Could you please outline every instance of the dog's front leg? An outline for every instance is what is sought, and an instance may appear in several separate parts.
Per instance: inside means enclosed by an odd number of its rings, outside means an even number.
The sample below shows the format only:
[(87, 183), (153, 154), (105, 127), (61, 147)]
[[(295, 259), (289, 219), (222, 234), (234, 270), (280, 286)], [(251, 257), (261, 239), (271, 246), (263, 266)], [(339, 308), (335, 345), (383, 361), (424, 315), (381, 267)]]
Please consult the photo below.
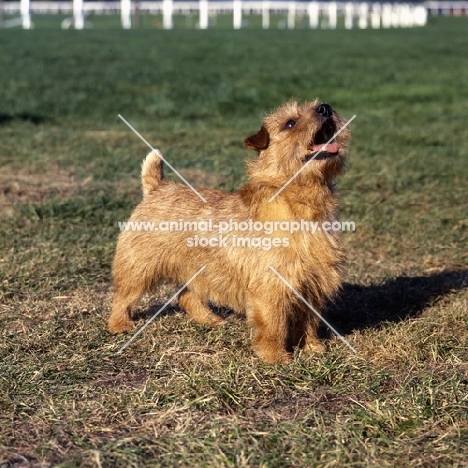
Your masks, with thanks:
[(288, 325), (287, 312), (280, 307), (272, 302), (271, 298), (266, 297), (264, 298), (250, 298), (249, 305), (247, 309), (247, 317), (248, 321), (252, 326), (255, 334), (252, 348), (257, 355), (265, 361), (272, 364), (279, 363), (286, 363), (291, 361), (293, 355), (287, 349)]

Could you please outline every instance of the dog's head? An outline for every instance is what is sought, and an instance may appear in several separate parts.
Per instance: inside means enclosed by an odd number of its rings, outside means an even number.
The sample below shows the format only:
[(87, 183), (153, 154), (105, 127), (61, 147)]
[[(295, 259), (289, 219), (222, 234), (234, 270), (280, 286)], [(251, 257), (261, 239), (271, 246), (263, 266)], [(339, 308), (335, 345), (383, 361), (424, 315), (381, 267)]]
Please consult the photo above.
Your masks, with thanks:
[(347, 147), (350, 136), (349, 127), (342, 128), (346, 124), (328, 104), (316, 100), (299, 106), (296, 102), (286, 103), (270, 114), (265, 117), (260, 131), (245, 140), (245, 145), (250, 149), (256, 150), (259, 155), (258, 159), (249, 163), (249, 174), (251, 178), (272, 185), (280, 186), (297, 174), (294, 180), (296, 184), (309, 184), (317, 179), (327, 181), (337, 176), (344, 168)]

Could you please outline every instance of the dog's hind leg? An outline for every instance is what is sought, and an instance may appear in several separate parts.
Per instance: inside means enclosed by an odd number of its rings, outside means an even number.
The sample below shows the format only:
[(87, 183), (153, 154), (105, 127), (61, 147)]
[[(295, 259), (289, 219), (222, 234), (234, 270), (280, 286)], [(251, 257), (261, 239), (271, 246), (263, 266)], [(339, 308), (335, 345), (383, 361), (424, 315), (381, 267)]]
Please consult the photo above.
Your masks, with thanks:
[(310, 311), (309, 310), (305, 320), (303, 332), (303, 336), (301, 342), (302, 348), (305, 353), (322, 353), (326, 351), (326, 347), (324, 345), (320, 340), (317, 333), (319, 326), (319, 318)]
[(111, 333), (117, 333), (126, 331), (131, 329), (133, 326), (131, 319), (132, 308), (140, 298), (144, 291), (139, 289), (135, 289), (135, 287), (128, 288), (127, 290), (123, 287), (116, 286), (116, 290), (114, 294), (114, 298), (111, 315), (108, 322), (108, 328)]
[(200, 296), (196, 293), (187, 289), (185, 289), (179, 297), (179, 304), (188, 314), (191, 319), (197, 323), (213, 327), (221, 325), (226, 321), (212, 312), (205, 304)]

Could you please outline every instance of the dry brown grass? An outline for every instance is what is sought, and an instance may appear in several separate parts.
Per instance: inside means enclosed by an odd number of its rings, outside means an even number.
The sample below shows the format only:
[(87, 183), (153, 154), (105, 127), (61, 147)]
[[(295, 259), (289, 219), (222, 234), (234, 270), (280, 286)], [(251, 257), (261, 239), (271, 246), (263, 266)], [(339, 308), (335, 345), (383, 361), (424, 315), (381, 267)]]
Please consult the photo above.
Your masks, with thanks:
[(93, 178), (89, 177), (83, 180), (77, 181), (73, 172), (64, 170), (55, 165), (48, 166), (39, 173), (35, 170), (31, 173), (24, 171), (16, 171), (10, 168), (3, 167), (0, 172), (0, 208), (4, 214), (12, 214), (16, 204), (41, 203), (56, 198), (66, 199), (77, 195), (80, 190), (84, 190)]
[[(85, 194), (88, 188), (95, 191), (97, 188), (92, 176), (79, 180), (73, 171), (63, 169), (56, 165), (48, 165), (38, 173), (37, 167), (30, 171), (19, 171), (4, 166), (0, 171), (0, 208), (3, 214), (12, 214), (16, 204), (41, 204), (51, 200), (58, 199), (62, 201)], [(198, 169), (180, 169), (180, 174), (191, 184), (203, 187), (225, 187), (227, 177)], [(116, 193), (129, 195), (136, 198), (140, 195), (140, 182), (135, 179), (125, 179), (106, 184), (105, 189)]]

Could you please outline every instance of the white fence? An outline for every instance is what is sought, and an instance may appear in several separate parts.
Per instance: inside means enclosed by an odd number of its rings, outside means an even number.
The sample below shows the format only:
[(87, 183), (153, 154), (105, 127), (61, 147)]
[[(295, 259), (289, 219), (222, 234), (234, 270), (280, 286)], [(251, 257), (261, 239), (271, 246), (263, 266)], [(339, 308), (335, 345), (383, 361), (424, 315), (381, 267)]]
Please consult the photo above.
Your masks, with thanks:
[(468, 16), (468, 1), (425, 1), (424, 5), (428, 11), (429, 14), (434, 15)]
[[(206, 0), (184, 1), (163, 0), (159, 1), (144, 1), (120, 0), (120, 2), (102, 2), (77, 0), (56, 2), (21, 0), (17, 2), (3, 2), (3, 12), (9, 14), (20, 14), (20, 17), (4, 21), (4, 27), (21, 26), (26, 29), (32, 28), (31, 14), (69, 14), (73, 15), (62, 22), (62, 28), (82, 29), (88, 26), (85, 20), (87, 14), (120, 14), (123, 29), (130, 29), (132, 25), (132, 12), (138, 7), (138, 13), (161, 14), (163, 18), (163, 28), (172, 29), (174, 25), (173, 15), (198, 15), (199, 20), (197, 25), (201, 30), (209, 27), (210, 19), (223, 14), (232, 15), (233, 29), (239, 29), (243, 26), (243, 17), (250, 15), (261, 15), (263, 29), (270, 28), (270, 14), (286, 15), (286, 28), (295, 29), (297, 17), (307, 18), (309, 28), (328, 28), (333, 29), (337, 28), (338, 17), (344, 18), (344, 25), (346, 29), (358, 28), (362, 29), (371, 28), (412, 27), (426, 25), (428, 11), (437, 11), (441, 2), (429, 2), (425, 4), (346, 2), (317, 2), (270, 0), (252, 0), (210, 1)], [(462, 4), (468, 5), (468, 2), (452, 2)]]

